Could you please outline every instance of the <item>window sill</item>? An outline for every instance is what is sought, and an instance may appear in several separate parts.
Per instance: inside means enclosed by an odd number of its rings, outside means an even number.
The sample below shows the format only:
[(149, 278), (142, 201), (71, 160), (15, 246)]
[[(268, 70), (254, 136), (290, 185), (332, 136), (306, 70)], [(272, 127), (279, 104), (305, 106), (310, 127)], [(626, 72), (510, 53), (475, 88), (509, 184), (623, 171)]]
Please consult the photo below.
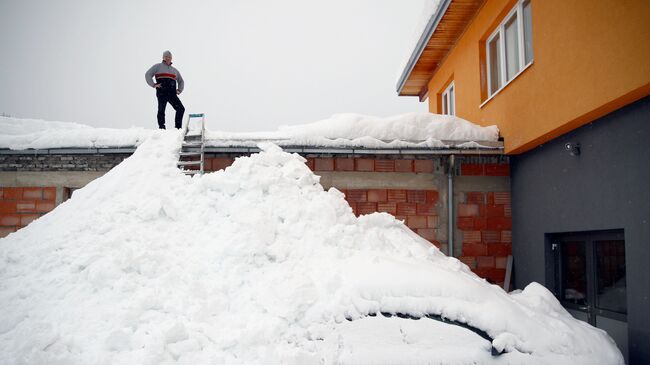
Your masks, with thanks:
[(534, 61), (534, 60), (529, 63), (516, 74), (511, 80), (504, 84), (504, 86), (499, 89), (482, 103), (483, 104), (480, 104), (479, 108), (483, 108), (487, 103), (495, 97), (503, 90), (515, 80), (525, 71), (531, 66), (533, 65)]

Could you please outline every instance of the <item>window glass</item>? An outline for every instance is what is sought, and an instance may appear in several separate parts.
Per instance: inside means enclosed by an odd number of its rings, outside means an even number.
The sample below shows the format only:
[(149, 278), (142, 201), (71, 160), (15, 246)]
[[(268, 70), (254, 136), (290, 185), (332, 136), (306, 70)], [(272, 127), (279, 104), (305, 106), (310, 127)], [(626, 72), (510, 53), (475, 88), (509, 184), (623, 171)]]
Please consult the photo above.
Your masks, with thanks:
[(513, 16), (504, 24), (505, 39), (506, 71), (506, 76), (508, 81), (512, 79), (520, 70), (519, 53), (519, 42), (517, 18), (517, 13), (515, 12)]
[(530, 1), (523, 2), (523, 19), (524, 37), (525, 59), (526, 64), (530, 63), (533, 59), (532, 38), (532, 31), (531, 8)]
[(579, 241), (562, 242), (562, 258), (561, 281), (561, 286), (562, 290), (561, 297), (564, 301), (584, 306), (587, 302), (587, 279), (585, 242)]
[(490, 95), (497, 91), (501, 86), (501, 80), (500, 63), (501, 59), (500, 54), (500, 47), (499, 36), (498, 34), (488, 43), (488, 58), (490, 82), (489, 88), (490, 90)]
[(597, 269), (597, 307), (615, 312), (622, 313), (627, 313), (626, 297), (626, 278), (625, 255), (625, 245), (623, 240), (608, 240), (606, 241), (595, 241), (596, 247)]
[(455, 115), (455, 87), (456, 86), (452, 85), (449, 90), (449, 114), (451, 115)]

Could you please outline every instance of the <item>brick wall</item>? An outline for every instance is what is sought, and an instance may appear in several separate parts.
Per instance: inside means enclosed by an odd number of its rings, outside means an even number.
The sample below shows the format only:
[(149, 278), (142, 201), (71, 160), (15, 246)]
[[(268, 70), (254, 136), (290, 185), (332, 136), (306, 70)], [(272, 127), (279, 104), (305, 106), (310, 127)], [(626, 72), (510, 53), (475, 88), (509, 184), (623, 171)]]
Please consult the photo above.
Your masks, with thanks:
[(460, 259), (478, 275), (502, 286), (505, 277), (507, 256), (512, 254), (511, 226), (512, 228), (510, 192), (468, 192), (462, 194), (461, 201), (457, 206), (457, 228), (461, 231), (462, 239), (462, 255)]
[(52, 187), (2, 187), (0, 190), (0, 237), (4, 237), (9, 234), (27, 225), (37, 218), (54, 209), (56, 200), (56, 188)]
[(112, 154), (45, 154), (41, 155), (31, 154), (0, 154), (0, 171), (107, 171), (120, 163), (131, 154), (129, 153), (116, 153)]

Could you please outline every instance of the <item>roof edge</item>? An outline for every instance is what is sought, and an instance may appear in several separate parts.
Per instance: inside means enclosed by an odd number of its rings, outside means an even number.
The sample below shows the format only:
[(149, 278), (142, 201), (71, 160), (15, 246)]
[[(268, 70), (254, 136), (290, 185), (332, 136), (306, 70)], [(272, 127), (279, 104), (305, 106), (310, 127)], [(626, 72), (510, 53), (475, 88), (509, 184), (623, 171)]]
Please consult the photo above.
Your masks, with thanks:
[(452, 0), (442, 0), (439, 4), (437, 9), (430, 18), (415, 47), (412, 52), (410, 57), (400, 77), (396, 86), (396, 90), (399, 95), (404, 87), (408, 78), (413, 70), (423, 51), (437, 27), (442, 17), (446, 12)]

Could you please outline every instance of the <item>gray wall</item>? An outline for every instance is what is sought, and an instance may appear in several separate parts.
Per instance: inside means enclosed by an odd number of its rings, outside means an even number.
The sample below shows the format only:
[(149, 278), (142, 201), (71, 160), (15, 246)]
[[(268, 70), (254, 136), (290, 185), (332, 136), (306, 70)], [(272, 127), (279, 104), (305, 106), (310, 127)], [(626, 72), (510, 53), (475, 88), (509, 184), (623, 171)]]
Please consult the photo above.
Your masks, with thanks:
[[(511, 157), (514, 274), (516, 288), (522, 288), (534, 280), (552, 288), (553, 283), (547, 275), (546, 266), (552, 264), (545, 243), (545, 233), (618, 229), (624, 229), (626, 248), (627, 291), (628, 295), (629, 353), (631, 364), (650, 363), (650, 259), (650, 97), (646, 97), (576, 130), (523, 154)], [(580, 142), (582, 154), (572, 157), (564, 148), (565, 142)]]

